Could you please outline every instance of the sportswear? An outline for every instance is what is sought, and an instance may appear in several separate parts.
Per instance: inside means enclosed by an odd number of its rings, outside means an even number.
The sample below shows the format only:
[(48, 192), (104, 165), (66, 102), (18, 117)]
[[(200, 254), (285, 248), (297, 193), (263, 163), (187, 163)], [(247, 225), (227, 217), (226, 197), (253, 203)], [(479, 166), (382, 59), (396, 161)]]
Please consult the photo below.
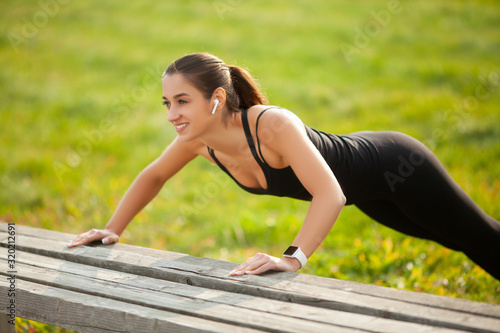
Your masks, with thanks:
[[(398, 231), (417, 237), (436, 241), (449, 248), (463, 252), (500, 281), (500, 223), (482, 211), (451, 177), (430, 149), (417, 140), (405, 134), (397, 132), (379, 132), (365, 131), (342, 135), (329, 134), (305, 126), (308, 137), (324, 158), (338, 181), (347, 200), (346, 205), (353, 204), (375, 220)], [(257, 148), (252, 137), (246, 109), (242, 111), (241, 117), (246, 138), (252, 154), (264, 173), (267, 184), (267, 189), (255, 189), (241, 185), (220, 162), (211, 148), (207, 147), (210, 155), (220, 168), (230, 176), (241, 187), (250, 193), (289, 197), (304, 200), (311, 200), (312, 196), (303, 186), (290, 166), (280, 169), (269, 167), (262, 154), (257, 133), (260, 118), (268, 109), (276, 107), (269, 107), (261, 112), (257, 118), (255, 128)]]

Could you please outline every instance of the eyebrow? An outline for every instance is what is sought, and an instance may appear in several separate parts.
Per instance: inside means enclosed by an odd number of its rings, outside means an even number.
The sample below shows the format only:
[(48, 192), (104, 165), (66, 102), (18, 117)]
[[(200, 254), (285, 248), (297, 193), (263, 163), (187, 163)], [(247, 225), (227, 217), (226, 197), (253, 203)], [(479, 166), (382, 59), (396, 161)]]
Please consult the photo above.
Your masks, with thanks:
[[(178, 93), (180, 94), (176, 94), (174, 97), (174, 99), (184, 96), (191, 96), (187, 93)], [(162, 96), (162, 99), (166, 100), (168, 99), (164, 96)]]

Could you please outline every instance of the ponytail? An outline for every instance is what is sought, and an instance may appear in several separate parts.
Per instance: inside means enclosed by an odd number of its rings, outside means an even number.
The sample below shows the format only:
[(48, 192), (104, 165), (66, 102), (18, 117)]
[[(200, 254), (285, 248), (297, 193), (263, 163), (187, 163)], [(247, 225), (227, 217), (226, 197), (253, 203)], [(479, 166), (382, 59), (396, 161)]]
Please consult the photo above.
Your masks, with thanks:
[(244, 69), (237, 66), (228, 66), (230, 73), (233, 87), (237, 97), (238, 97), (238, 109), (242, 110), (250, 107), (254, 105), (263, 104), (268, 104), (268, 102), (264, 95), (261, 93), (254, 78)]
[(263, 104), (268, 104), (268, 101), (260, 91), (253, 77), (244, 69), (237, 66), (228, 66), (220, 59), (208, 53), (192, 53), (184, 56), (171, 63), (162, 76), (177, 74), (181, 74), (203, 93), (205, 98), (209, 99), (217, 88), (223, 88), (226, 92), (226, 102), (227, 112), (222, 115), (223, 122), (227, 125), (228, 119), (236, 113), (241, 111), (254, 105)]

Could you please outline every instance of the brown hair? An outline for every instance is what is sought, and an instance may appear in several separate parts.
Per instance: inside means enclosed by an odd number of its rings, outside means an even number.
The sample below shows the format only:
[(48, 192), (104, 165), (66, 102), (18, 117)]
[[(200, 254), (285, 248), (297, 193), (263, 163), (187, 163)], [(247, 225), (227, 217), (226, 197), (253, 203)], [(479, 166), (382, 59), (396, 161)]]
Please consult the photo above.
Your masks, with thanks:
[(223, 114), (223, 120), (226, 125), (229, 117), (233, 115), (234, 113), (258, 104), (268, 104), (268, 101), (260, 91), (253, 77), (244, 69), (237, 66), (228, 66), (222, 60), (215, 56), (207, 53), (192, 53), (184, 56), (172, 62), (164, 72), (163, 77), (177, 73), (185, 76), (196, 88), (200, 90), (207, 99), (211, 98), (214, 91), (221, 86), (226, 92), (226, 104), (228, 113)]

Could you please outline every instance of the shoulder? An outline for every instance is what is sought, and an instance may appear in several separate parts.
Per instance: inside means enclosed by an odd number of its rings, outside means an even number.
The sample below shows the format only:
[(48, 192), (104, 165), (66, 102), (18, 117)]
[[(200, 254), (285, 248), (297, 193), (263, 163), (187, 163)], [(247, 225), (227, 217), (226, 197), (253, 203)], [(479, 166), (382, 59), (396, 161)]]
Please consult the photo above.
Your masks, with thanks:
[(302, 136), (306, 136), (305, 126), (299, 117), (289, 110), (281, 107), (264, 105), (257, 105), (252, 107), (248, 111), (248, 118), (251, 128), (257, 128), (259, 139), (264, 142), (268, 141), (268, 142), (282, 137), (284, 138), (297, 135)]
[(255, 105), (248, 109), (248, 118), (250, 123), (258, 124), (259, 128), (262, 126), (283, 125), (290, 125), (296, 126), (303, 127), (304, 125), (300, 118), (291, 111), (285, 108), (277, 106), (267, 105)]

